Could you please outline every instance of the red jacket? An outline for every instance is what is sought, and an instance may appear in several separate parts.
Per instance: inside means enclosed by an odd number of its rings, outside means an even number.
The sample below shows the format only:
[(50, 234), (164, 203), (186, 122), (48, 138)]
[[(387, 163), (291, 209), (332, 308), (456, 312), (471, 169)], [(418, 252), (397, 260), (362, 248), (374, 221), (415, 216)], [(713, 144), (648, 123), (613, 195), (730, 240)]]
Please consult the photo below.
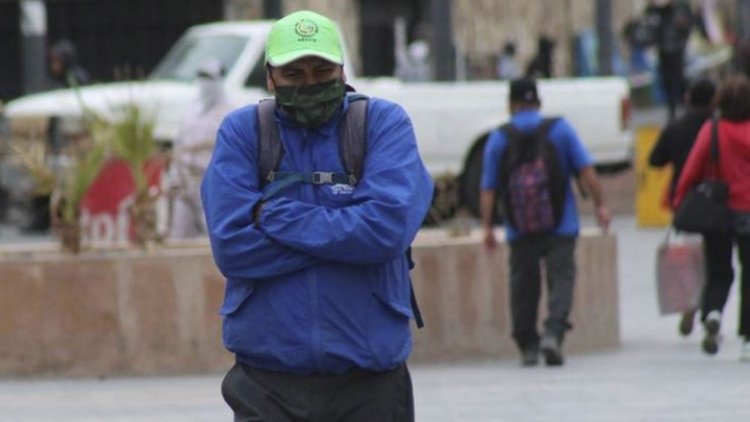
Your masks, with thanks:
[[(734, 122), (721, 119), (719, 125), (719, 160), (718, 173), (719, 179), (729, 184), (729, 206), (732, 210), (750, 212), (750, 120), (739, 122)], [(701, 129), (697, 137), (678, 182), (674, 204), (676, 209), (691, 188), (710, 174), (711, 168), (710, 161), (711, 121), (708, 121)]]

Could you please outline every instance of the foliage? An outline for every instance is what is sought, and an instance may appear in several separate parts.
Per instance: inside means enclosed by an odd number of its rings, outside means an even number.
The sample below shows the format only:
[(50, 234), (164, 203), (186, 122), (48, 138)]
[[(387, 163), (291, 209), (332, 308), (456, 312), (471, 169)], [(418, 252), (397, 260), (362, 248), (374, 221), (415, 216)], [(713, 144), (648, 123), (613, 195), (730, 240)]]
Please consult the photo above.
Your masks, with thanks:
[(115, 113), (116, 117), (112, 123), (97, 117), (90, 119), (88, 126), (94, 140), (99, 143), (110, 146), (114, 156), (123, 160), (127, 163), (133, 178), (135, 187), (135, 194), (133, 203), (128, 211), (135, 226), (135, 243), (146, 247), (150, 241), (162, 241), (156, 230), (156, 214), (155, 203), (156, 199), (149, 190), (149, 176), (146, 172), (147, 162), (154, 157), (157, 150), (154, 134), (154, 121), (146, 116), (142, 109), (133, 103), (128, 103)]
[(64, 222), (70, 223), (77, 219), (80, 213), (80, 204), (84, 196), (98, 175), (105, 161), (107, 145), (105, 143), (95, 142), (95, 143), (79, 153), (70, 157), (70, 164), (67, 168), (63, 180), (63, 184), (61, 188), (62, 198), (62, 207), (59, 211)]
[(156, 153), (156, 145), (154, 137), (154, 121), (146, 117), (145, 113), (136, 105), (131, 103), (126, 105), (117, 113), (119, 118), (110, 123), (106, 122), (99, 118), (93, 121), (90, 125), (92, 136), (97, 141), (109, 144), (115, 156), (120, 158), (127, 162), (133, 176), (137, 193), (147, 192), (148, 188), (148, 179), (144, 171), (145, 164)]
[[(59, 233), (67, 234), (78, 239), (65, 248), (74, 252), (78, 251), (80, 239), (80, 210), (81, 202), (108, 159), (114, 157), (125, 161), (131, 171), (135, 186), (135, 203), (130, 211), (137, 226), (155, 219), (143, 217), (150, 216), (155, 198), (149, 194), (149, 175), (145, 173), (146, 163), (158, 152), (154, 136), (154, 122), (133, 101), (103, 115), (86, 106), (78, 87), (74, 87), (82, 112), (81, 121), (85, 135), (77, 138), (62, 151), (64, 167), (57, 175), (48, 163), (45, 143), (40, 140), (24, 143), (23, 147), (17, 146), (13, 148), (15, 158), (36, 182), (35, 195), (52, 195), (52, 217)], [(154, 237), (150, 232), (155, 232), (155, 222), (139, 232), (139, 237), (150, 239)]]
[(21, 166), (35, 182), (33, 194), (36, 196), (43, 196), (50, 195), (55, 188), (56, 183), (56, 179), (54, 174), (47, 162), (47, 153), (45, 145), (42, 141), (36, 140), (31, 140), (27, 143), (21, 144), (13, 144), (10, 146), (13, 160)]

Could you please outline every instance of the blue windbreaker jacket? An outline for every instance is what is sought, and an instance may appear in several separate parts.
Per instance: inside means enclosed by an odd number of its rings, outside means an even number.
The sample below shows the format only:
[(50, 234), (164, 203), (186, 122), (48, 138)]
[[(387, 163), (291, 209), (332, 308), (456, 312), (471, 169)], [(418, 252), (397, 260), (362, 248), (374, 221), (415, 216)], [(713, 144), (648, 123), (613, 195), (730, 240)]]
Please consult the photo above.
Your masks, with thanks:
[[(257, 106), (249, 105), (230, 114), (221, 125), (212, 159), (202, 181), (202, 197), (214, 259), (227, 281), (222, 308), (224, 344), (244, 365), (288, 373), (340, 373), (354, 367), (385, 371), (405, 362), (412, 348), (409, 321), (411, 317), (409, 269), (404, 253), (414, 238), (431, 203), (433, 184), (419, 155), (411, 122), (400, 105), (371, 97), (368, 109), (368, 142), (362, 177), (357, 186), (293, 184), (265, 202), (257, 225), (252, 221), (252, 209), (271, 185), (260, 187), (257, 163)], [(344, 171), (338, 152), (338, 124), (349, 103), (345, 100), (341, 112), (320, 128), (306, 129), (297, 126), (278, 108), (276, 115), (285, 152), (279, 170), (283, 172)]]

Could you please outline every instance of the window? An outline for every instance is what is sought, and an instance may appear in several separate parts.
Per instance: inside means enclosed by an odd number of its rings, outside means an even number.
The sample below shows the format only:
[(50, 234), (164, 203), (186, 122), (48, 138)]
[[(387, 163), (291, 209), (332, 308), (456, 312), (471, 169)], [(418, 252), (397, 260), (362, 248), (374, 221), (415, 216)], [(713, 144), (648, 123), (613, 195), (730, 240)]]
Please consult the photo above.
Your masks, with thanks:
[(245, 81), (244, 85), (247, 87), (260, 88), (265, 90), (267, 88), (266, 81), (265, 51), (259, 57), (259, 59), (257, 60), (253, 69), (250, 73)]
[(225, 70), (231, 69), (249, 41), (246, 37), (230, 35), (222, 35), (220, 36), (198, 37), (188, 36), (180, 40), (168, 53), (151, 75), (149, 79), (160, 79), (190, 81), (195, 79), (199, 67), (211, 59), (218, 59), (223, 65)]

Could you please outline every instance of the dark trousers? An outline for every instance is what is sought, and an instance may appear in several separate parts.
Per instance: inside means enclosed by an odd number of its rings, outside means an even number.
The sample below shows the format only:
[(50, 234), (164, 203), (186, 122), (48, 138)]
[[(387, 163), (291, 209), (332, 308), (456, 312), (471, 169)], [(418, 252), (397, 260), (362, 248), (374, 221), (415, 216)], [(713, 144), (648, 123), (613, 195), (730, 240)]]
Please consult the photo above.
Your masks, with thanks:
[(546, 332), (553, 335), (562, 341), (565, 332), (571, 328), (568, 317), (572, 305), (573, 291), (576, 270), (574, 256), (576, 237), (546, 236), (521, 238), (510, 244), (510, 296), (512, 315), (513, 338), (521, 350), (538, 347), (540, 337), (537, 328), (538, 307), (541, 293), (541, 264), (543, 260), (547, 284), (547, 318), (544, 323)]
[(339, 375), (295, 375), (261, 370), (237, 363), (227, 373), (222, 384), (222, 395), (234, 413), (234, 422), (262, 421), (267, 422), (414, 422), (414, 411), (412, 385), (409, 372), (405, 364), (389, 371), (377, 372), (355, 369)]
[(676, 115), (677, 106), (682, 103), (686, 84), (684, 74), (684, 53), (680, 52), (674, 53), (668, 53), (664, 52), (659, 54), (659, 71), (666, 101), (668, 106), (669, 120), (673, 120)]
[(734, 271), (732, 261), (732, 255), (735, 242), (738, 248), (739, 261), (741, 266), (740, 307), (739, 326), (738, 333), (750, 339), (750, 234), (742, 234), (738, 235), (704, 235), (704, 252), (706, 260), (706, 267), (707, 277), (703, 292), (701, 319), (705, 320), (706, 315), (713, 310), (723, 311), (727, 301), (734, 278)]

